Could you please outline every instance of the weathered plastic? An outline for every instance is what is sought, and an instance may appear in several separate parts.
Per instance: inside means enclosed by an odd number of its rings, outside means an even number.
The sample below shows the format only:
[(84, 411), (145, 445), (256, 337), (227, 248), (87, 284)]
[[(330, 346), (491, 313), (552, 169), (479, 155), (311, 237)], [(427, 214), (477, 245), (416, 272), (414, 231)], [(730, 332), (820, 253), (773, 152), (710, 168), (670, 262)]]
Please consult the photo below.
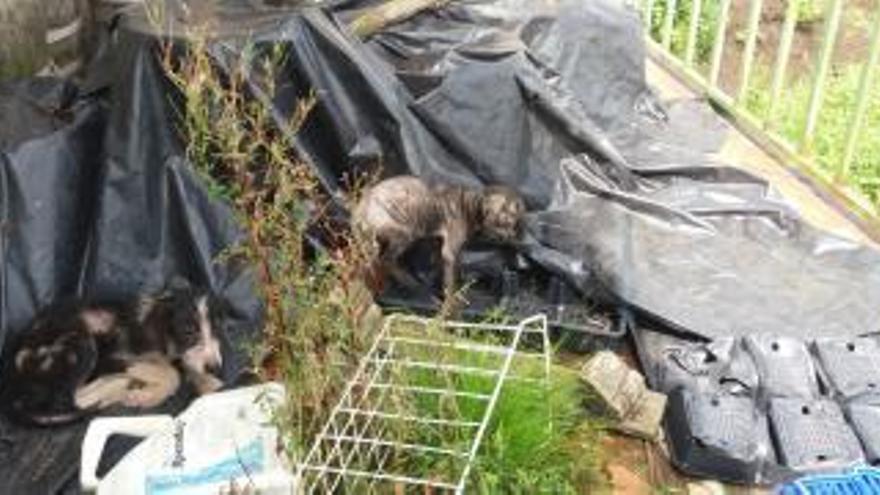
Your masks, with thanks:
[[(284, 389), (280, 384), (270, 383), (202, 396), (178, 416), (158, 416), (102, 418), (91, 423), (84, 439), (80, 480), (83, 491), (100, 495), (215, 495), (232, 483), (269, 495), (293, 495), (295, 487), (294, 471), (283, 455), (280, 436), (272, 421), (273, 408), (282, 405), (284, 398)], [(95, 473), (105, 443), (110, 434), (146, 436), (144, 441), (131, 451), (105, 476), (99, 479)]]

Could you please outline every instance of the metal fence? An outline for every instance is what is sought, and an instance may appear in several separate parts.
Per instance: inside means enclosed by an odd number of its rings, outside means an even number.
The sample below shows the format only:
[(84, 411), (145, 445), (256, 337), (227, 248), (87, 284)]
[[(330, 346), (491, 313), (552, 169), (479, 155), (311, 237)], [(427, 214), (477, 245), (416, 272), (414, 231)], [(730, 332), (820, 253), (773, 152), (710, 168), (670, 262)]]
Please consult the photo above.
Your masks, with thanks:
[[(688, 4), (679, 4), (679, 0), (635, 0), (645, 23), (649, 51), (661, 65), (679, 74), (691, 85), (703, 90), (709, 99), (731, 114), (747, 133), (773, 154), (808, 165), (813, 165), (812, 146), (816, 133), (821, 131), (817, 126), (832, 62), (832, 56), (841, 31), (841, 18), (846, 5), (844, 0), (828, 0), (822, 18), (822, 39), (815, 53), (809, 54), (816, 60), (811, 77), (811, 90), (804, 124), (797, 136), (784, 136), (771, 126), (771, 117), (786, 88), (786, 77), (797, 26), (799, 0), (787, 0), (774, 61), (770, 71), (769, 106), (760, 116), (745, 106), (746, 95), (754, 76), (757, 44), (761, 29), (761, 15), (765, 0), (750, 0), (745, 28), (741, 34), (742, 48), (736, 91), (725, 91), (719, 83), (724, 57), (730, 27), (732, 0), (688, 0), (690, 12), (685, 12), (688, 23), (683, 53), (671, 50), (676, 15), (681, 16)], [(865, 123), (876, 66), (880, 57), (880, 9), (873, 14), (868, 54), (862, 70), (856, 103), (850, 111), (851, 118), (844, 142), (843, 160), (832, 165), (831, 175), (837, 179), (847, 176), (856, 151), (858, 137)], [(701, 11), (708, 7), (719, 9), (707, 65), (698, 63), (696, 57), (698, 36), (701, 29)], [(652, 25), (660, 24), (659, 32), (650, 33)]]

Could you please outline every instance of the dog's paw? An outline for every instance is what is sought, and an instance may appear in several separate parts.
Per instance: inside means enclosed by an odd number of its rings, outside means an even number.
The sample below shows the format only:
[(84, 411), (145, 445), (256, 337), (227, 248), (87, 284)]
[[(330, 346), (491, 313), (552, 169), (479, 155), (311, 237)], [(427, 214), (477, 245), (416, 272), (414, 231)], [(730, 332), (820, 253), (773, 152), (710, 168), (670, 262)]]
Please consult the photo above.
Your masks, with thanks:
[(124, 374), (114, 374), (105, 376), (98, 378), (76, 390), (74, 396), (74, 402), (77, 408), (84, 410), (91, 409), (102, 409), (118, 403), (124, 403), (129, 389), (132, 385), (132, 378)]
[(169, 396), (166, 390), (154, 387), (144, 387), (146, 388), (132, 389), (128, 391), (124, 399), (123, 403), (126, 407), (146, 409), (156, 407), (166, 400)]

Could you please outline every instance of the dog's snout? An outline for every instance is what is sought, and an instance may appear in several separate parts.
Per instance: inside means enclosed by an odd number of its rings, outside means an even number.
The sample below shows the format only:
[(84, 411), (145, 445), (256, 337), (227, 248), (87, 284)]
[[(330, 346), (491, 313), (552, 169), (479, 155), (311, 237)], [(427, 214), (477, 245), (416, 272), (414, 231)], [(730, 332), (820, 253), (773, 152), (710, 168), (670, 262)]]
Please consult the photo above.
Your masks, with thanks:
[(212, 371), (219, 371), (222, 367), (223, 361), (222, 354), (219, 342), (215, 339), (211, 339), (207, 346), (208, 356), (206, 362), (207, 368)]

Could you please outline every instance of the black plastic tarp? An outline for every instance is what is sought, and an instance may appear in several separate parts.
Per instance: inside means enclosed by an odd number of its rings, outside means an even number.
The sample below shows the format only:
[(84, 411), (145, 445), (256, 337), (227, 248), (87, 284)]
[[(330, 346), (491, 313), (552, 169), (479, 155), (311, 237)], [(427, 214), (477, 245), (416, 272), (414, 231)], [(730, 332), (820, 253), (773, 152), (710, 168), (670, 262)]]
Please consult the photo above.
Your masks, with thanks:
[[(641, 25), (635, 13), (609, 0), (461, 0), (386, 29), (364, 43), (343, 27), (367, 2), (337, 2), (334, 7), (285, 10), (232, 1), (210, 3), (216, 37), (209, 46), (219, 68), (227, 67), (250, 45), (255, 53), (282, 44), (286, 57), (277, 71), (277, 94), (264, 100), (281, 119), (293, 113), (298, 98), (314, 89), (319, 102), (296, 140), (299, 153), (314, 166), (328, 191), (340, 194), (343, 174), (381, 164), (386, 174), (413, 173), (430, 180), (468, 184), (503, 182), (520, 190), (529, 204), (528, 239), (521, 251), (530, 262), (584, 292), (596, 290), (677, 332), (708, 338), (766, 330), (795, 336), (854, 335), (875, 331), (880, 313), (880, 253), (811, 227), (761, 179), (712, 159), (726, 126), (698, 101), (660, 103), (645, 84)], [(258, 308), (246, 274), (211, 262), (237, 235), (226, 207), (211, 200), (187, 166), (177, 133), (174, 91), (156, 62), (157, 37), (135, 5), (113, 22), (86, 82), (77, 89), (40, 80), (0, 87), (2, 184), (2, 337), (21, 330), (37, 307), (62, 294), (133, 294), (179, 273), (212, 287), (234, 304), (241, 319), (229, 340), (243, 339), (257, 320)], [(70, 469), (27, 478), (19, 462), (1, 463), (0, 492), (27, 493), (56, 491), (74, 470), (76, 454), (69, 448), (52, 462)], [(9, 459), (20, 459), (30, 436), (19, 432), (1, 446)], [(186, 27), (183, 11), (170, 4), (171, 38), (179, 37)], [(250, 93), (260, 98), (262, 82), (255, 76)]]
[[(215, 263), (219, 253), (234, 242), (239, 233), (228, 208), (211, 200), (178, 149), (165, 108), (141, 106), (136, 86), (119, 86), (110, 97), (82, 97), (73, 86), (54, 81), (35, 80), (0, 85), (0, 107), (5, 110), (0, 130), (3, 149), (0, 155), (0, 198), (2, 210), (0, 285), (2, 331), (0, 337), (8, 341), (26, 326), (36, 310), (56, 300), (73, 296), (125, 298), (159, 289), (175, 275), (209, 287), (232, 306), (230, 316), (220, 333), (224, 357), (223, 378), (233, 382), (247, 362), (243, 344), (259, 330), (260, 309), (247, 271)], [(60, 492), (65, 485), (75, 493), (79, 452), (86, 424), (55, 428), (24, 428), (0, 417), (0, 494), (39, 494)], [(191, 390), (183, 389), (156, 412), (178, 413), (193, 395)]]
[[(523, 250), (533, 262), (584, 290), (598, 285), (603, 292), (678, 331), (708, 338), (765, 329), (791, 335), (855, 335), (876, 331), (880, 312), (880, 252), (811, 227), (761, 179), (711, 157), (723, 141), (725, 125), (703, 103), (684, 101), (662, 105), (644, 82), (645, 55), (638, 14), (612, 1), (459, 1), (391, 27), (363, 43), (339, 26), (363, 9), (365, 2), (338, 2), (334, 15), (314, 8), (291, 12), (265, 8), (256, 13), (234, 2), (212, 12), (220, 40), (212, 46), (220, 66), (235, 60), (247, 43), (259, 47), (282, 42), (287, 60), (278, 75), (279, 94), (270, 102), (282, 116), (292, 113), (297, 97), (314, 88), (320, 102), (297, 141), (302, 154), (313, 163), (328, 189), (336, 191), (344, 174), (380, 163), (387, 174), (410, 172), (432, 181), (475, 184), (501, 182), (515, 187), (528, 199), (531, 241)], [(162, 83), (153, 71), (140, 71), (141, 105), (151, 107), (162, 105)], [(142, 20), (127, 25), (133, 32), (150, 28)], [(128, 58), (145, 59), (141, 51)]]
[(581, 286), (598, 281), (610, 293), (675, 329), (709, 338), (765, 330), (794, 335), (852, 335), (876, 331), (880, 317), (880, 258), (877, 251), (820, 231), (804, 223), (797, 212), (758, 178), (711, 158), (723, 140), (723, 124), (705, 105), (679, 101), (663, 110), (645, 83), (641, 26), (637, 14), (609, 1), (510, 1), (457, 3), (441, 11), (425, 14), (372, 38), (368, 46), (394, 69), (391, 75), (368, 59), (363, 70), (388, 76), (397, 102), (395, 126), (388, 126), (382, 113), (367, 128), (362, 121), (342, 148), (355, 151), (372, 142), (401, 142), (408, 169), (432, 179), (510, 183), (526, 194), (534, 211), (529, 222), (537, 244), (528, 251), (533, 259)]

